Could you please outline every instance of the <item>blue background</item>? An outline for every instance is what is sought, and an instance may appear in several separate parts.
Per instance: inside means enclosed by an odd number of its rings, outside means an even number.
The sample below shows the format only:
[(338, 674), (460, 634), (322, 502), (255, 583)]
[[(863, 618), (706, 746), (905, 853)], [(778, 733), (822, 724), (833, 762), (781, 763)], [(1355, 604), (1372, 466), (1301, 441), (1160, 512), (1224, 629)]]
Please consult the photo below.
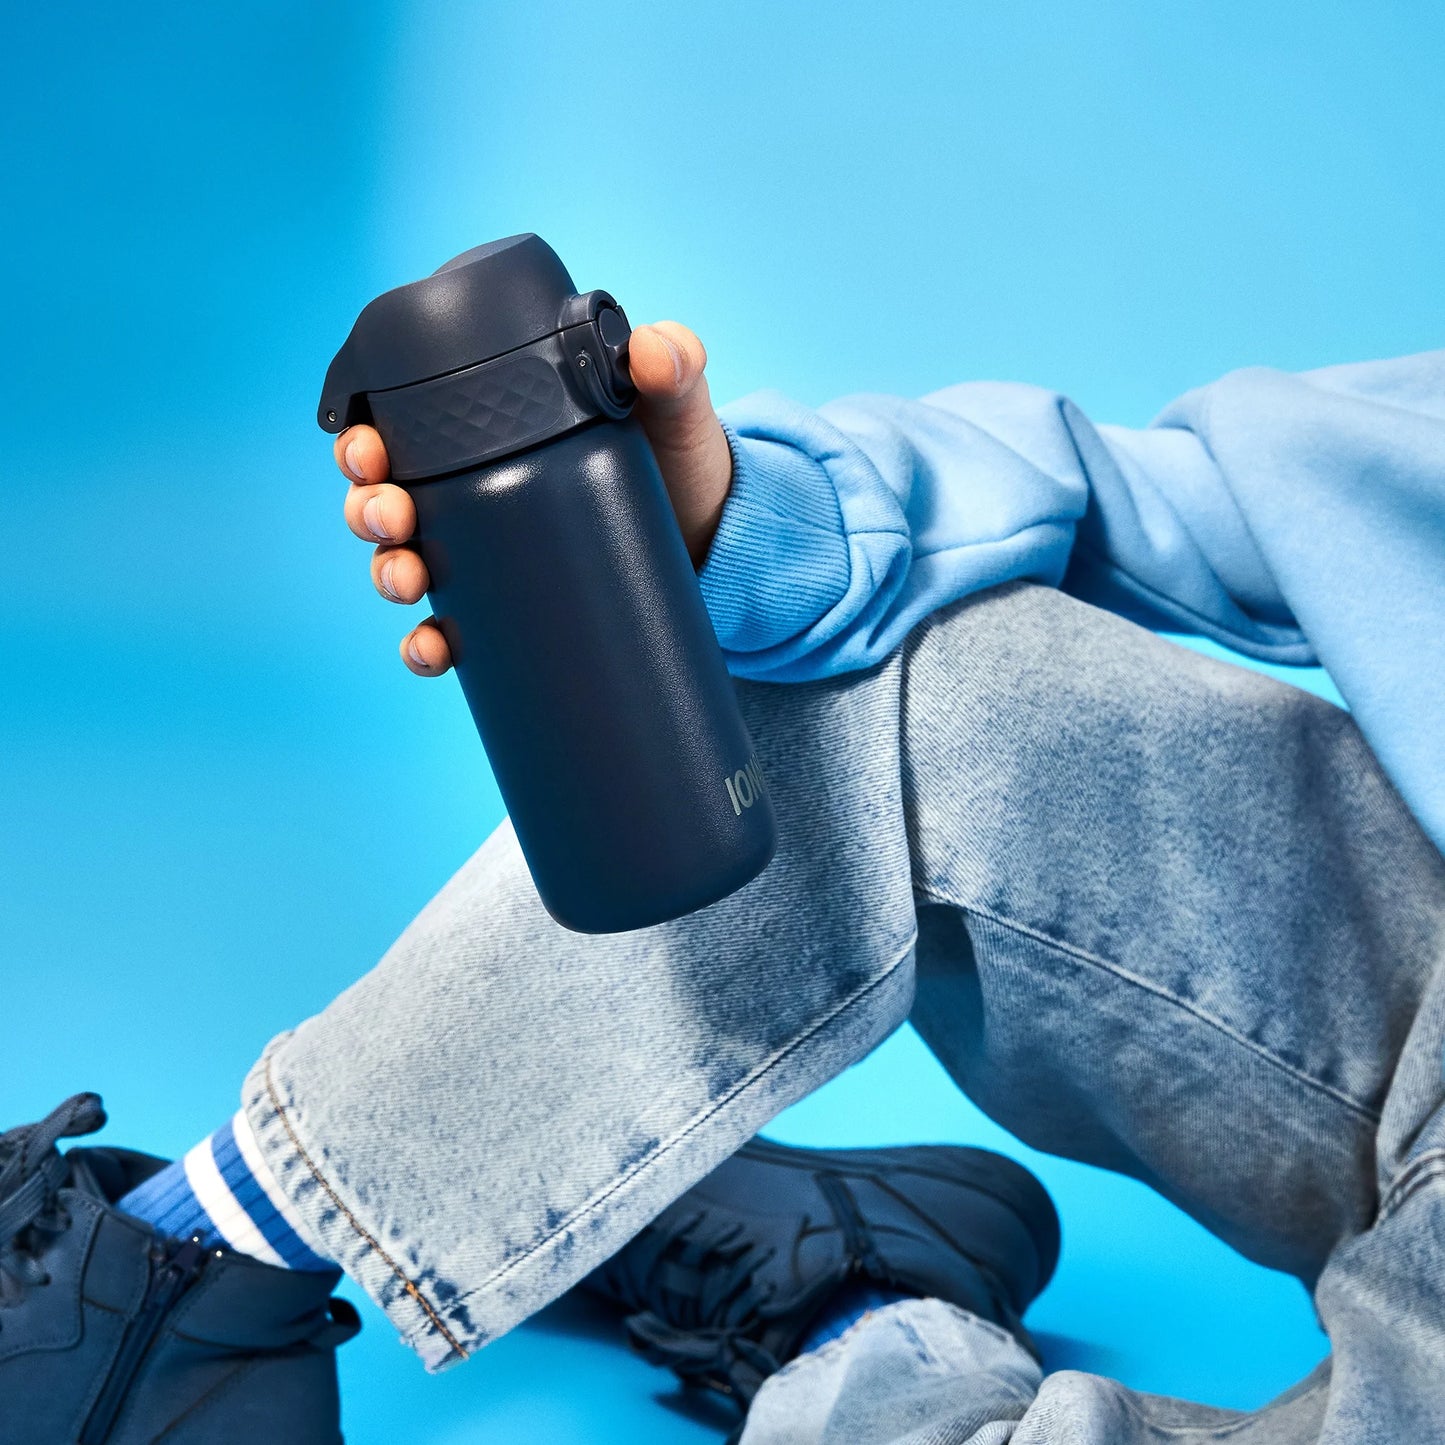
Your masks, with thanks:
[[(340, 525), (341, 486), (312, 413), (324, 366), (362, 302), (482, 239), (533, 228), (554, 243), (583, 287), (607, 286), (637, 319), (678, 317), (705, 337), (718, 399), (770, 384), (812, 403), (857, 388), (915, 393), (974, 375), (1030, 380), (1064, 389), (1099, 420), (1141, 423), (1177, 392), (1244, 363), (1295, 368), (1438, 346), (1445, 314), (1439, 237), (1445, 233), (1444, 14), (1436, 3), (936, 5), (307, 3), (261, 0), (247, 6), (16, 6), (7, 14), (0, 194), (3, 601), (0, 615), (0, 1008), (6, 1039), (0, 1120), (35, 1118), (74, 1088), (103, 1090), (122, 1142), (177, 1153), (224, 1118), (260, 1045), (356, 977), (500, 818), (500, 803), (455, 685), (412, 680), (394, 657), (404, 618), (369, 591), (365, 550)], [(1293, 1381), (1324, 1348), (1299, 1287), (1244, 1263), (1143, 1189), (1078, 1166), (1032, 1157), (971, 1110), (908, 1032), (777, 1122), (777, 1136), (806, 1143), (958, 1138), (1000, 1144), (1032, 1162), (1059, 1197), (1068, 1240), (1060, 1275), (1033, 1315), (1053, 1364), (1099, 1369), (1142, 1387), (1251, 1406)], [(607, 1320), (566, 1302), (445, 1378), (427, 1379), (377, 1318), (342, 1358), (351, 1441), (711, 1441), (716, 1422), (679, 1413), (668, 1378), (615, 1349)]]

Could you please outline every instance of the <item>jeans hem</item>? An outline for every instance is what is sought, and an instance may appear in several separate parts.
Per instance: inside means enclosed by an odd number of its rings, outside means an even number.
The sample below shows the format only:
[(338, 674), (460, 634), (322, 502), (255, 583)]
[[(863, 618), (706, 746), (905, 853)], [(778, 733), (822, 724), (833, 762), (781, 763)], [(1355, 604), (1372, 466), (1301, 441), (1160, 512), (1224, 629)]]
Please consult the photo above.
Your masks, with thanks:
[[(274, 1065), (291, 1032), (273, 1039), (247, 1079), (243, 1100), (260, 1145), (284, 1191), (339, 1264), (383, 1309), (403, 1340), (433, 1373), (448, 1369), (546, 1305), (609, 1256), (690, 1183), (690, 1179), (637, 1205), (639, 1190), (684, 1143), (706, 1127), (715, 1134), (706, 1167), (720, 1163), (778, 1112), (872, 1049), (906, 1019), (913, 996), (912, 935), (880, 974), (839, 1002), (820, 1021), (775, 1052), (711, 1106), (685, 1123), (643, 1160), (579, 1206), (541, 1241), (505, 1262), (477, 1286), (442, 1302), (428, 1297), (415, 1278), (418, 1271), (397, 1259), (416, 1251), (383, 1245), (327, 1175), (325, 1149), (307, 1145), (294, 1117), (295, 1103)], [(582, 1258), (576, 1227), (606, 1208), (617, 1223), (590, 1236), (588, 1258)], [(830, 1040), (828, 1074), (809, 1066), (816, 1052), (802, 1048)]]

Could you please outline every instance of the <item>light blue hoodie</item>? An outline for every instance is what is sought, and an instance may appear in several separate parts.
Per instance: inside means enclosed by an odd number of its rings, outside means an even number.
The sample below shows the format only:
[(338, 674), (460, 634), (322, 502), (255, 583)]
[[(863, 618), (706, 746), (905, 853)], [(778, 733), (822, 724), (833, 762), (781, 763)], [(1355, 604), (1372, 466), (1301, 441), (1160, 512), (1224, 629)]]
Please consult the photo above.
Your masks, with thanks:
[(734, 452), (734, 484), (699, 580), (731, 670), (748, 679), (803, 680), (869, 667), (893, 649), (918, 620), (952, 600), (1011, 579), (1038, 580), (1158, 628), (1199, 633), (1255, 658), (1326, 667), (1384, 767), (1437, 847), (1445, 852), (1445, 351), (1292, 375), (1261, 368), (1239, 371), (1177, 400), (1144, 430), (1091, 424), (1068, 399), (1041, 389), (1014, 383), (966, 383), (916, 401), (874, 395), (847, 398), (812, 412), (775, 393), (757, 393), (723, 410)]

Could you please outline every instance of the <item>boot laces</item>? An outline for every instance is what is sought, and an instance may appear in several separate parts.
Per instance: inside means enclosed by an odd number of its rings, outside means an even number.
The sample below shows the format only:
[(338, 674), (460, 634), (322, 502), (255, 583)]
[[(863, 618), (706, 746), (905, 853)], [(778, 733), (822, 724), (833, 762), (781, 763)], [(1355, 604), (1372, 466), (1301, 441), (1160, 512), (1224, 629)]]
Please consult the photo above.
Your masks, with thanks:
[[(811, 1293), (813, 1308), (818, 1303), (818, 1288), (779, 1300), (771, 1285), (762, 1285), (750, 1299), (755, 1274), (777, 1251), (748, 1244), (745, 1227), (738, 1223), (708, 1242), (702, 1263), (715, 1266), (703, 1278), (699, 1323), (689, 1328), (684, 1320), (668, 1323), (649, 1313), (633, 1316), (625, 1324), (633, 1343), (650, 1361), (673, 1369), (685, 1382), (712, 1387), (746, 1407), (768, 1377), (777, 1372), (785, 1361), (763, 1344), (769, 1323), (799, 1313)], [(840, 1232), (848, 1275), (871, 1272), (881, 1278), (886, 1277), (868, 1224), (846, 1182), (826, 1170), (813, 1176)], [(836, 1285), (836, 1279), (824, 1279), (823, 1289)], [(771, 1343), (782, 1343), (775, 1332)]]
[(19, 1126), (0, 1135), (0, 1308), (18, 1302), (28, 1287), (46, 1285), (50, 1280), (41, 1262), (47, 1238), (64, 1232), (72, 1222), (57, 1197), (69, 1178), (69, 1165), (56, 1146), (59, 1139), (90, 1134), (103, 1126), (106, 1118), (99, 1096), (83, 1092), (64, 1101), (38, 1123)]
[[(625, 1327), (633, 1346), (652, 1363), (670, 1368), (686, 1383), (707, 1386), (747, 1406), (765, 1380), (785, 1363), (763, 1341), (787, 1349), (796, 1332), (769, 1330), (771, 1323), (807, 1313), (839, 1279), (820, 1281), (822, 1288), (779, 1299), (773, 1285), (756, 1281), (757, 1273), (777, 1252), (749, 1241), (742, 1223), (719, 1228), (702, 1211), (634, 1257), (632, 1273), (641, 1298), (662, 1299), (668, 1320), (649, 1309), (626, 1318)], [(846, 1180), (823, 1169), (813, 1176), (841, 1238), (847, 1277), (865, 1277), (885, 1287), (905, 1287), (883, 1257), (866, 1216)], [(985, 1263), (972, 1257), (996, 1315), (1037, 1358), (1037, 1353), (997, 1276)], [(687, 1288), (666, 1290), (667, 1278), (680, 1270)]]
[[(624, 1324), (632, 1344), (649, 1362), (670, 1368), (686, 1382), (705, 1385), (746, 1402), (768, 1376), (780, 1368), (780, 1362), (754, 1338), (768, 1321), (788, 1312), (789, 1304), (776, 1302), (774, 1285), (758, 1281), (759, 1271), (776, 1255), (776, 1248), (755, 1242), (741, 1222), (720, 1226), (702, 1210), (657, 1240), (654, 1248), (635, 1258), (636, 1295), (643, 1298), (667, 1297), (670, 1321), (648, 1309), (629, 1316)], [(669, 1279), (682, 1276), (686, 1288), (669, 1287)]]

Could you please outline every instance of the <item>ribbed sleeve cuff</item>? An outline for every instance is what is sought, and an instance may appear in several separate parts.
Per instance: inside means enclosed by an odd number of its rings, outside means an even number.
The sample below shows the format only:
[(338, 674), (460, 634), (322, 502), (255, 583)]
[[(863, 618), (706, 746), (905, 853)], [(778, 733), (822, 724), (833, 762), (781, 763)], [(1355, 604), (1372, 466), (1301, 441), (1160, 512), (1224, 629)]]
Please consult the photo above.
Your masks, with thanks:
[(826, 615), (848, 588), (849, 554), (837, 493), (824, 465), (797, 448), (777, 441), (741, 436), (727, 422), (723, 423), (733, 458), (732, 486), (714, 539), (699, 576), (702, 593), (724, 653), (750, 653), (772, 647), (802, 633)]

